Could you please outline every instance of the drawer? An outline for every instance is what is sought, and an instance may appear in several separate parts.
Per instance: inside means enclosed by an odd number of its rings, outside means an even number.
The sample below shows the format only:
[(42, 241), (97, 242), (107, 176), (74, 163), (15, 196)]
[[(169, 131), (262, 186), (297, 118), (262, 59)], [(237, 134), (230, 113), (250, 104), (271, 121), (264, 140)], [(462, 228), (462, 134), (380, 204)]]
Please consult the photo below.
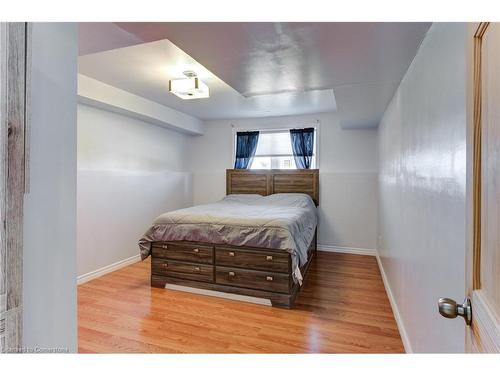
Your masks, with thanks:
[(213, 272), (214, 267), (211, 265), (207, 265), (167, 260), (169, 259), (152, 258), (152, 274), (163, 276), (175, 277), (192, 280), (208, 282), (213, 282), (214, 277)]
[(275, 292), (285, 293), (289, 293), (290, 288), (289, 275), (269, 272), (251, 270), (236, 268), (216, 266), (216, 283), (219, 284), (235, 286), (253, 289), (257, 289)]
[(280, 253), (261, 250), (243, 250), (226, 247), (218, 247), (215, 248), (216, 254), (216, 265), (231, 267), (236, 267), (266, 271), (288, 273), (289, 271), (289, 253)]
[(213, 246), (205, 245), (200, 245), (188, 242), (154, 242), (152, 249), (152, 256), (154, 257), (198, 263), (209, 264), (213, 264)]

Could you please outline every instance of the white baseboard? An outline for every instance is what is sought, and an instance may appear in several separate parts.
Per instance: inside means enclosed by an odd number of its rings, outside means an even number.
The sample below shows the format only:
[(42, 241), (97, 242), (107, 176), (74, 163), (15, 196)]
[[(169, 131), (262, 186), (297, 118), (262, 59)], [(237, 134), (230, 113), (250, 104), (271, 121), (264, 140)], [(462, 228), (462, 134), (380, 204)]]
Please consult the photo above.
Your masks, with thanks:
[(77, 277), (77, 284), (79, 285), (87, 282), (91, 280), (102, 276), (106, 274), (117, 270), (125, 267), (132, 264), (141, 261), (140, 253), (129, 258), (125, 259), (91, 272), (82, 275)]
[(317, 246), (317, 250), (319, 251), (344, 253), (362, 255), (368, 255), (375, 256), (378, 254), (377, 253), (376, 249), (359, 248), (343, 247), (327, 245), (318, 244)]
[(413, 351), (406, 331), (395, 299), (381, 261), (377, 251), (376, 257), (379, 268), (390, 304), (396, 321), (397, 325), (406, 353), (413, 353)]

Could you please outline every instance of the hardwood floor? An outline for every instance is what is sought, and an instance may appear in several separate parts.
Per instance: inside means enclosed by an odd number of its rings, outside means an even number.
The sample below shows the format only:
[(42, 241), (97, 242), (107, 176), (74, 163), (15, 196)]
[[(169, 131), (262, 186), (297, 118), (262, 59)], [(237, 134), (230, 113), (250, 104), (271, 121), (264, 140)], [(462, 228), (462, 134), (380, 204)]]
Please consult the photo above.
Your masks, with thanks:
[(176, 291), (151, 288), (149, 284), (150, 261), (137, 263), (89, 282), (78, 287), (78, 301), (79, 351), (104, 353), (119, 352), (176, 353), (399, 353), (404, 350), (375, 258), (370, 256), (319, 252), (313, 261), (305, 283), (293, 309), (287, 310)]

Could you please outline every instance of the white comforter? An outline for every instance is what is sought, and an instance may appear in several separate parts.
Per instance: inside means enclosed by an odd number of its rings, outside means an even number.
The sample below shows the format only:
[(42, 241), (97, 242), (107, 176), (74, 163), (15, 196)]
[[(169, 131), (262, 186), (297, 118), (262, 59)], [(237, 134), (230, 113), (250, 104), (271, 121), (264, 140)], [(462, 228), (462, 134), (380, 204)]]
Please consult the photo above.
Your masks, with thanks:
[(295, 280), (301, 284), (302, 278), (299, 267), (307, 262), (307, 252), (314, 235), (317, 224), (317, 210), (312, 200), (307, 194), (275, 194), (264, 197), (257, 195), (229, 195), (220, 201), (209, 204), (200, 205), (165, 213), (156, 218), (153, 224), (140, 241), (139, 244), (142, 260), (150, 255), (152, 241), (188, 241), (279, 249), (286, 251), (291, 254)]

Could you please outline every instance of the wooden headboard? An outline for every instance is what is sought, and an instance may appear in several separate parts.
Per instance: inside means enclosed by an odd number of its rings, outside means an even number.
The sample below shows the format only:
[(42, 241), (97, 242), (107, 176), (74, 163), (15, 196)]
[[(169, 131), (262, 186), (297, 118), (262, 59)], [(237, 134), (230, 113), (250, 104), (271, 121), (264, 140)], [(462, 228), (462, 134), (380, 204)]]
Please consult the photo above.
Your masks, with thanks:
[(268, 195), (278, 193), (304, 193), (311, 196), (316, 205), (319, 205), (319, 169), (277, 170), (275, 169), (267, 170), (228, 169), (226, 169), (226, 194), (255, 194)]

